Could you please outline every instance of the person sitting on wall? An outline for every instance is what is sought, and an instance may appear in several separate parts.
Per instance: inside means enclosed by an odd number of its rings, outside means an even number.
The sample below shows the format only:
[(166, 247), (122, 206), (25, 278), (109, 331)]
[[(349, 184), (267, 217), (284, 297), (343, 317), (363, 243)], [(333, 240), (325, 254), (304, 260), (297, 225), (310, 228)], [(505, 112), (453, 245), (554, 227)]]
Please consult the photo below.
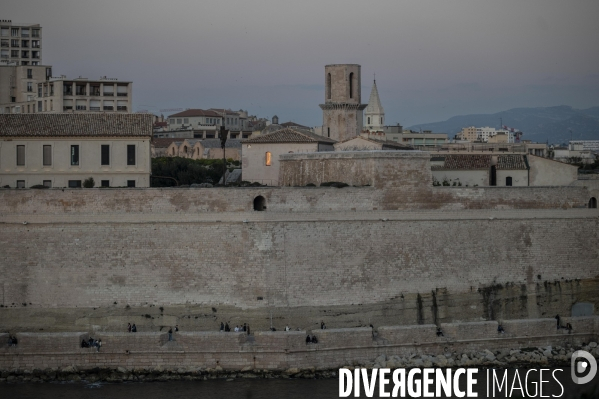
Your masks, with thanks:
[(285, 330), (286, 331), (290, 331), (290, 329), (288, 325), (286, 325)]
[(178, 332), (179, 330), (178, 325), (175, 325), (175, 330), (173, 331)]
[(501, 334), (505, 333), (505, 331), (502, 325), (500, 323), (498, 326), (498, 333), (502, 333)]
[(12, 337), (10, 334), (8, 337), (8, 346), (12, 346), (13, 342)]
[(307, 335), (306, 340), (306, 344), (308, 344), (312, 342), (312, 339), (310, 335)]
[(566, 327), (565, 327), (568, 331), (568, 333), (571, 333), (572, 329), (572, 325), (570, 323), (566, 323)]
[(132, 328), (131, 323), (128, 323), (127, 329), (128, 333), (131, 333)]
[(84, 340), (86, 339), (82, 339), (81, 346), (81, 348), (89, 348), (89, 345), (87, 341)]
[(557, 324), (557, 329), (560, 329), (561, 328), (560, 319), (560, 318), (559, 314), (555, 316), (555, 317)]
[(227, 321), (225, 324), (225, 332), (230, 332), (231, 330), (230, 331), (230, 327)]
[(220, 327), (219, 331), (221, 332), (224, 332), (224, 324), (221, 320)]
[(439, 337), (443, 337), (444, 335), (444, 334), (441, 328), (439, 327), (437, 327), (436, 335)]
[(171, 327), (168, 332), (168, 341), (172, 341), (173, 340), (172, 338), (172, 334), (173, 332)]
[(91, 336), (88, 341), (88, 347), (93, 347), (95, 341), (94, 340)]
[(313, 334), (311, 341), (313, 344), (317, 344), (318, 342), (318, 340), (316, 336), (314, 335)]
[(240, 330), (238, 325), (236, 325), (234, 329), (234, 332), (239, 332)]
[(102, 342), (100, 338), (99, 340), (95, 342), (95, 345), (97, 349), (97, 351), (98, 353), (102, 345)]
[(133, 324), (132, 327), (131, 332), (135, 333), (137, 332), (137, 328), (135, 324)]
[(250, 335), (250, 327), (248, 323), (247, 328), (247, 335)]
[(247, 330), (247, 325), (245, 322), (242, 329), (243, 332), (246, 332)]
[(12, 341), (13, 346), (17, 346), (18, 342), (17, 337), (15, 336), (13, 336)]

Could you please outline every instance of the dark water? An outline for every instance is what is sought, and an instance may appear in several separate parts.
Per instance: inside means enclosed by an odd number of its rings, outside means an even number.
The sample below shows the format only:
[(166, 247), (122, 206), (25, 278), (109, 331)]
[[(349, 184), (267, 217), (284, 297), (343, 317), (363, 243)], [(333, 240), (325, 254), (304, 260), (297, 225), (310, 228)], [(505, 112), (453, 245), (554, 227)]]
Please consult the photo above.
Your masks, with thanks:
[[(230, 381), (223, 380), (113, 383), (87, 383), (83, 382), (69, 383), (0, 383), (0, 399), (37, 399), (41, 398), (80, 399), (163, 399), (190, 398), (209, 399), (214, 398), (237, 399), (275, 399), (279, 398), (300, 399), (326, 399), (339, 397), (339, 379), (257, 379), (253, 380), (241, 379)], [(559, 378), (564, 389), (556, 389), (556, 383), (550, 384), (545, 388), (544, 397), (555, 395), (562, 398), (591, 399), (599, 399), (599, 378), (586, 386), (575, 385), (565, 371)], [(475, 390), (480, 398), (486, 398), (485, 383)], [(378, 398), (378, 386), (373, 397)], [(530, 397), (540, 397), (538, 392)], [(498, 393), (496, 397), (507, 397)], [(511, 397), (523, 397), (516, 394)], [(363, 390), (360, 397), (365, 397)]]
[(215, 398), (238, 399), (270, 399), (283, 398), (296, 399), (311, 398), (315, 399), (338, 398), (338, 379), (316, 380), (266, 380), (240, 380), (228, 381), (220, 380), (198, 381), (147, 382), (141, 383), (96, 383), (92, 384), (78, 383), (30, 383), (0, 384), (0, 399), (38, 399), (42, 398), (79, 399), (162, 399), (189, 398), (208, 399)]

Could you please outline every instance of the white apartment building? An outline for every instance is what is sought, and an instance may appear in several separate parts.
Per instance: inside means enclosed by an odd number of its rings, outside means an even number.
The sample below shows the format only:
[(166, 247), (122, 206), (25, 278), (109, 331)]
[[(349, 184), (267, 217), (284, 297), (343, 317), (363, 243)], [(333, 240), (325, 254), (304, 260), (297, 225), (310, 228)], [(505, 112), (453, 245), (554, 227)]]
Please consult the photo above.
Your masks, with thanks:
[(150, 145), (152, 134), (152, 115), (142, 114), (87, 113), (83, 114), (62, 113), (50, 114), (0, 114), (0, 186), (15, 188), (28, 188), (34, 186), (80, 188), (86, 179), (92, 177), (98, 187), (150, 187), (151, 163)]
[(0, 20), (0, 64), (11, 63), (15, 63), (18, 65), (42, 65), (42, 29), (39, 24), (20, 24), (14, 23), (10, 20)]
[(132, 82), (120, 81), (112, 78), (102, 77), (97, 80), (90, 80), (85, 78), (67, 79), (66, 76), (52, 77), (52, 66), (18, 66), (13, 64), (0, 66), (0, 113), (43, 113), (76, 112), (106, 112), (129, 113), (132, 108)]
[(487, 127), (476, 128), (477, 134), (477, 140), (481, 142), (489, 142), (489, 138), (490, 138), (500, 133), (508, 135), (508, 143), (514, 143), (514, 136), (513, 132), (506, 130), (498, 129), (497, 131), (495, 128)]
[[(168, 116), (168, 127), (169, 131), (193, 130), (195, 133), (189, 137), (202, 138), (213, 138), (217, 137), (220, 126), (224, 123), (225, 127), (229, 132), (228, 137), (233, 139), (246, 138), (249, 132), (243, 130), (249, 129), (248, 116), (247, 110), (234, 111), (222, 109), (212, 108), (208, 110), (196, 109), (190, 109)], [(172, 137), (164, 134), (158, 137)]]

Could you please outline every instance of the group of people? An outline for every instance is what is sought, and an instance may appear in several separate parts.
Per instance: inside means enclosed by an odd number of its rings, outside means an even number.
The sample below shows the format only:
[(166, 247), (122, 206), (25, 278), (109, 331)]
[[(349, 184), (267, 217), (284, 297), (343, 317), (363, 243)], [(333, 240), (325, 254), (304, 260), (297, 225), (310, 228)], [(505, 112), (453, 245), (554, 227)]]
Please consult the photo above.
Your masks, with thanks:
[[(169, 341), (173, 341), (173, 328), (171, 327), (168, 332), (168, 339)], [(178, 332), (179, 330), (178, 325), (175, 325), (174, 330), (174, 332)]]
[(102, 345), (102, 340), (100, 339), (96, 340), (91, 337), (86, 341), (84, 338), (81, 343), (81, 348), (96, 348), (99, 353), (99, 351)]
[[(245, 323), (244, 322), (243, 326), (236, 325), (233, 330), (235, 332), (246, 332), (249, 336), (250, 334), (250, 328), (249, 324)], [(231, 330), (230, 326), (229, 326), (228, 322), (221, 322), (220, 327), (220, 332), (230, 332)]]
[(17, 346), (18, 342), (18, 341), (16, 337), (17, 336), (9, 335), (8, 340), (8, 346)]
[(128, 325), (127, 329), (129, 333), (130, 333), (134, 332), (133, 333), (137, 332), (137, 328), (135, 324), (128, 323)]
[(307, 335), (306, 340), (306, 344), (310, 344), (311, 343), (316, 344), (318, 343), (318, 339), (317, 339), (316, 335), (311, 335), (313, 336)]

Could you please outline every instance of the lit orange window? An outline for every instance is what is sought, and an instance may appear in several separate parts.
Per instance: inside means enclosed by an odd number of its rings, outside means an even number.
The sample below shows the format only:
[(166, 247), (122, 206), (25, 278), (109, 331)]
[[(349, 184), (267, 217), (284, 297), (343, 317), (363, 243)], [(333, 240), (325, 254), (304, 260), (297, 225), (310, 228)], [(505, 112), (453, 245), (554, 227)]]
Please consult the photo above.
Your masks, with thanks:
[(267, 166), (271, 166), (271, 154), (270, 152), (266, 152), (265, 159), (265, 165)]

